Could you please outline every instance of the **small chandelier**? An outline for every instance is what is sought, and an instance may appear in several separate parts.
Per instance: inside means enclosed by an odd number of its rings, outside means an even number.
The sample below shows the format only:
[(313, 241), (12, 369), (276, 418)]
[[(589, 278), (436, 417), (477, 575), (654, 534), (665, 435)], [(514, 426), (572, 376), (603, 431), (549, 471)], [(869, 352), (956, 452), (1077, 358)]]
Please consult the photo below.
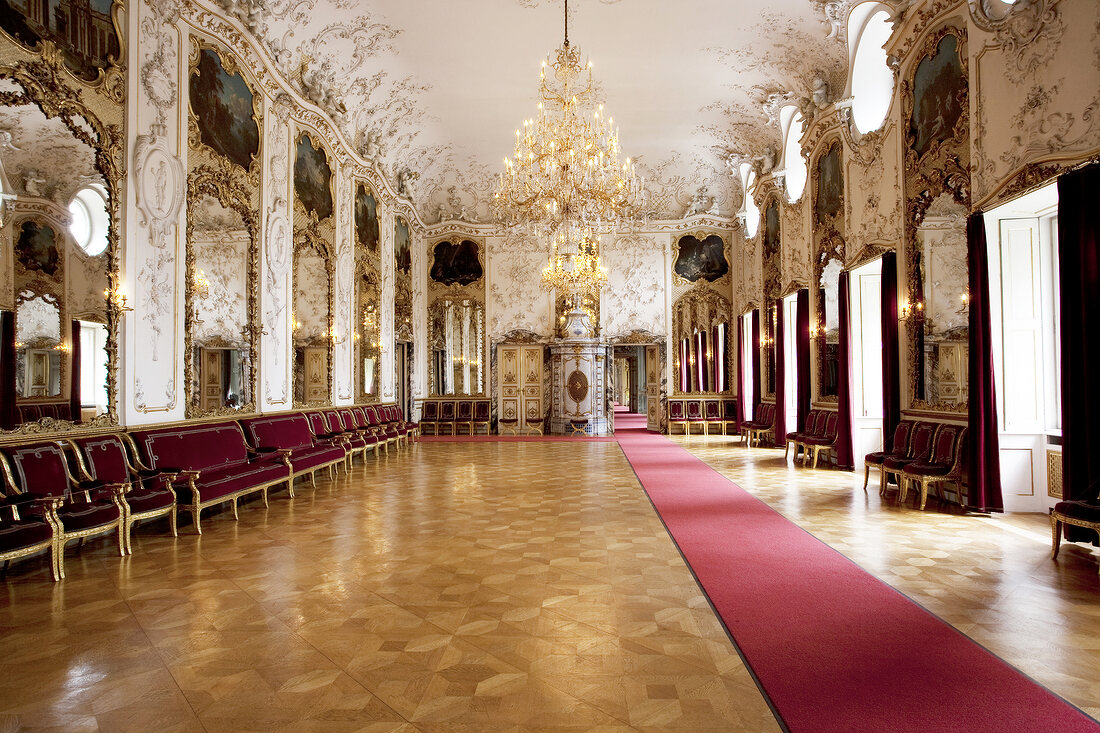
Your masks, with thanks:
[[(636, 219), (645, 202), (644, 179), (637, 177), (633, 160), (623, 155), (613, 120), (598, 102), (590, 63), (582, 64), (580, 50), (570, 44), (568, 36), (568, 0), (565, 0), (565, 37), (553, 63), (544, 60), (540, 74), (538, 117), (524, 121), (522, 130), (517, 130), (514, 154), (506, 159), (493, 200), (494, 208), (502, 224), (513, 227), (525, 226), (533, 235), (551, 241), (550, 261), (543, 273), (543, 288), (564, 290), (576, 300), (586, 294), (596, 295), (608, 279), (599, 262), (599, 236), (619, 231)], [(547, 78), (547, 67), (551, 67), (553, 80)]]

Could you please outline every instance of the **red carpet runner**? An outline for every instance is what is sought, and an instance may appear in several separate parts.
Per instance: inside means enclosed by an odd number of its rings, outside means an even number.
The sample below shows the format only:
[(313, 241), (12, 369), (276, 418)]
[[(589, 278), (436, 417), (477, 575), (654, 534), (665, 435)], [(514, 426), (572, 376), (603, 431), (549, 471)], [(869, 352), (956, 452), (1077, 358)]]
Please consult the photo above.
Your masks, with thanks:
[(645, 417), (618, 413), (616, 437), (643, 486), (783, 723), (792, 733), (859, 732), (1012, 733), (1100, 731), (1100, 725), (889, 586), (875, 578), (664, 437), (645, 431)]

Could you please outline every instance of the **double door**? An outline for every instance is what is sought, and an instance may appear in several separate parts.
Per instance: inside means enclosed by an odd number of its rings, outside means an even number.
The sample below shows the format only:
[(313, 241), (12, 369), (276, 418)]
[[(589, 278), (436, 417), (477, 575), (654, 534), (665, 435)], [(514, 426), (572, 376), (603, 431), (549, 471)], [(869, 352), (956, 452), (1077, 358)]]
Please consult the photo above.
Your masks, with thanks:
[(506, 421), (515, 420), (518, 428), (522, 433), (527, 427), (529, 419), (537, 420), (540, 428), (545, 417), (545, 407), (543, 403), (543, 375), (544, 347), (540, 345), (499, 345), (498, 350), (498, 362), (500, 375), (498, 400), (499, 408), (499, 418)]

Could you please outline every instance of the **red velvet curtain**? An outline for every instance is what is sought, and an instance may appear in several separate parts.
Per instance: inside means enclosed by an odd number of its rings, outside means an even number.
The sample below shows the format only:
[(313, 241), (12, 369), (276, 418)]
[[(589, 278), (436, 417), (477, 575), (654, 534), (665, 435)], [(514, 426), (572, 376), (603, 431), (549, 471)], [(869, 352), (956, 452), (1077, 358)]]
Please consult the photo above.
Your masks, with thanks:
[(800, 289), (797, 294), (796, 306), (797, 336), (797, 431), (805, 430), (806, 419), (811, 407), (810, 350), (810, 338), (809, 289)]
[(16, 364), (15, 331), (14, 312), (0, 311), (0, 429), (13, 429), (16, 425)]
[(686, 338), (681, 341), (679, 346), (680, 354), (680, 372), (679, 377), (680, 387), (680, 391), (687, 393), (691, 391), (690, 386), (690, 340)]
[[(1097, 448), (1100, 432), (1096, 409), (1100, 402), (1100, 345), (1092, 328), (1100, 312), (1100, 163), (1061, 176), (1058, 181), (1059, 206), (1058, 219), (1061, 332), (1061, 385), (1064, 499), (1096, 501), (1100, 492), (1100, 452)], [(1096, 540), (1096, 534), (1085, 531), (1082, 538)]]
[(888, 445), (901, 418), (900, 381), (900, 360), (898, 306), (897, 265), (896, 253), (891, 251), (883, 255), (881, 270), (881, 325), (882, 347), (883, 429), (884, 445)]
[(697, 392), (707, 392), (711, 391), (711, 386), (709, 382), (710, 370), (710, 356), (707, 343), (707, 332), (704, 330), (697, 333), (697, 363), (696, 376), (698, 381)]
[(993, 366), (993, 350), (991, 337), (990, 302), (986, 233), (983, 213), (977, 212), (968, 216), (967, 231), (969, 283), (969, 393), (967, 446), (968, 484), (968, 507), (977, 511), (1003, 511), (999, 456), (998, 424)]
[(774, 332), (773, 357), (775, 362), (775, 408), (774, 433), (777, 446), (783, 443), (787, 432), (785, 418), (785, 348), (784, 325), (785, 319), (783, 299), (779, 298), (775, 300), (776, 314), (776, 320)]
[(738, 426), (745, 421), (744, 388), (744, 370), (743, 366), (744, 350), (743, 336), (744, 332), (744, 315), (737, 316), (736, 353), (737, 405), (737, 413)]
[(73, 422), (81, 423), (81, 326), (79, 320), (71, 320), (71, 356), (70, 379), (70, 415)]
[(760, 403), (761, 387), (761, 382), (760, 363), (761, 359), (760, 328), (760, 309), (756, 309), (752, 312), (751, 329), (753, 353), (752, 364), (752, 371), (753, 399), (755, 404), (748, 407), (750, 407), (753, 418), (756, 417), (755, 405)]
[(852, 426), (850, 332), (851, 325), (850, 302), (850, 273), (844, 270), (839, 276), (839, 301), (838, 306), (839, 318), (838, 371), (837, 395), (838, 399), (838, 434), (836, 447), (837, 463), (840, 468), (850, 470), (854, 468)]

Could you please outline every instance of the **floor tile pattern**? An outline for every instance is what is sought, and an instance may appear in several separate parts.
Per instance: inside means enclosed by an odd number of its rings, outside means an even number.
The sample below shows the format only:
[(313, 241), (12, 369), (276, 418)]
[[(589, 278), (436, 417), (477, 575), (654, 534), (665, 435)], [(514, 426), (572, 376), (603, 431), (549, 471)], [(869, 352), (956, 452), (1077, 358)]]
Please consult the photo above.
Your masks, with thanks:
[(50, 584), (42, 560), (13, 566), (0, 601), (0, 731), (264, 731), (669, 730), (774, 731), (780, 729), (615, 443), (565, 443), (423, 443), (368, 462), (312, 491), (303, 485), (295, 501), (278, 494), (267, 511), (255, 501), (242, 506), (239, 524), (227, 512), (212, 513), (200, 539), (185, 526), (179, 538), (166, 537), (158, 523), (136, 530), (134, 556), (120, 560), (105, 541), (68, 553), (66, 581)]

